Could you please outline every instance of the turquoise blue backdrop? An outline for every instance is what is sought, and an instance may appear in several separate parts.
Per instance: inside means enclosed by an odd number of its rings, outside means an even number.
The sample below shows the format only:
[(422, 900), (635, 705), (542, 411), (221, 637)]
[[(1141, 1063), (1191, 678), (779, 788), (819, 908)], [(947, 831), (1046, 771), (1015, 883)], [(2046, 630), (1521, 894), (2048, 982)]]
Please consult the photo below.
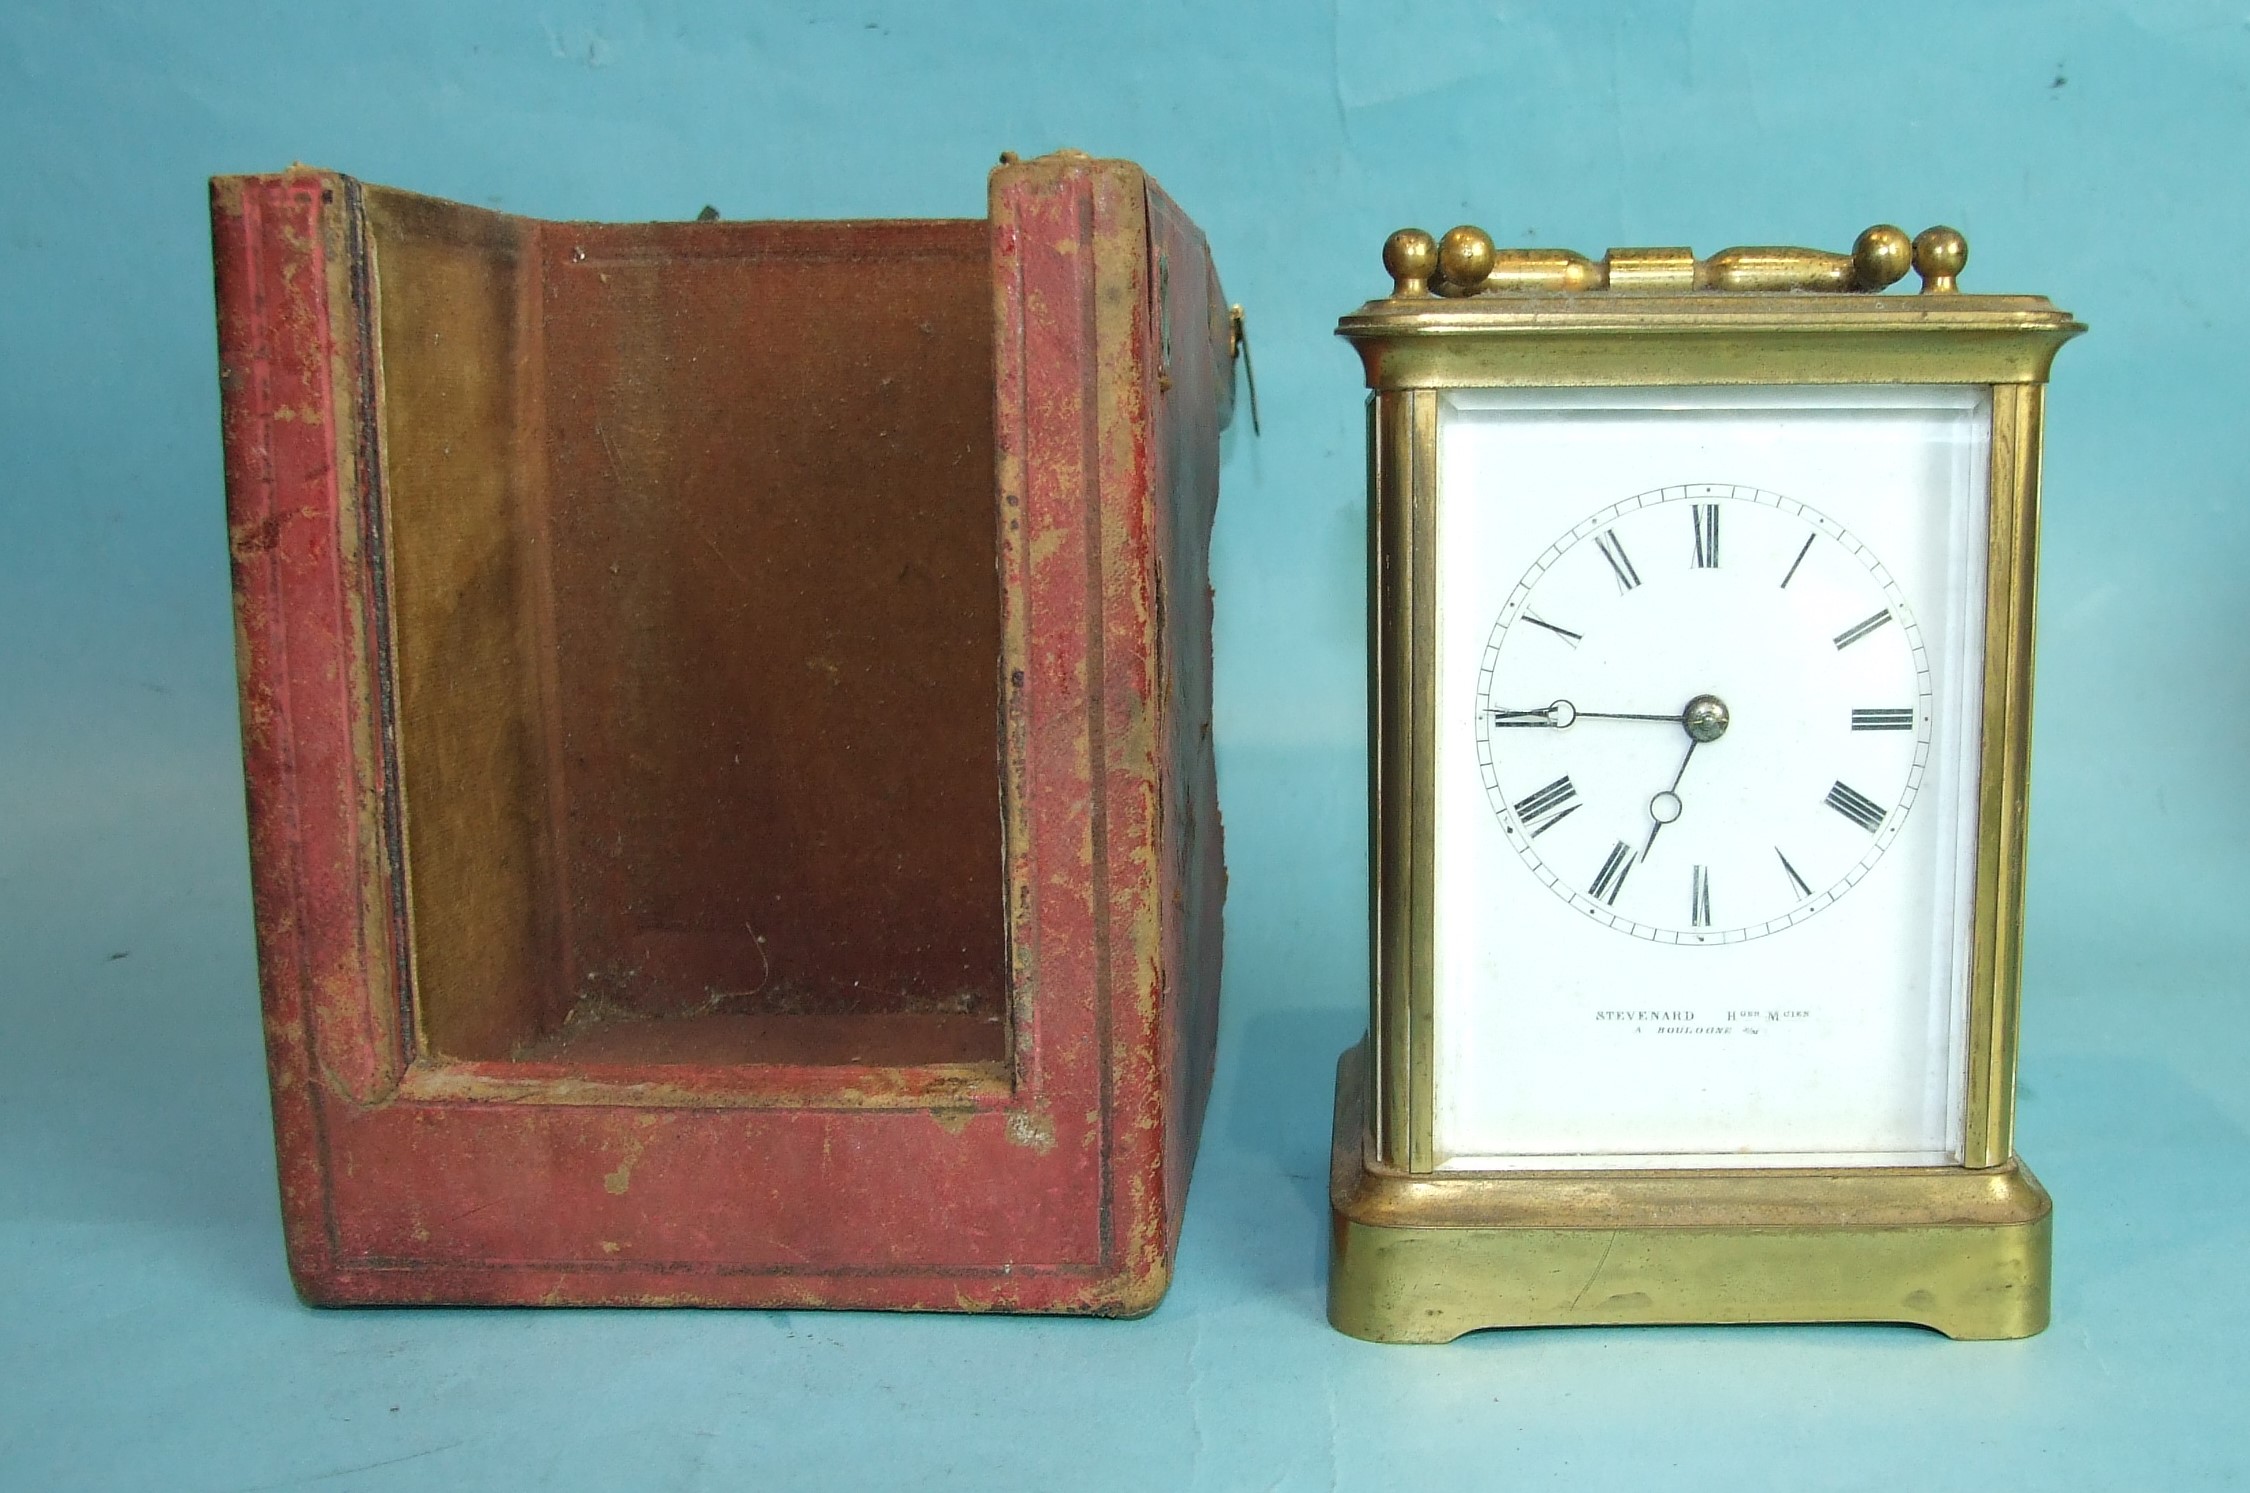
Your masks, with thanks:
[[(0, 1483), (12, 1488), (1039, 1488), (2197, 1486), (2250, 1472), (2241, 1402), (2250, 1329), (2250, 1006), (2243, 989), (2250, 708), (2245, 667), (2250, 284), (2236, 267), (2250, 235), (2250, 19), (2240, 3), (1852, 6), (1717, 1), (1078, 5), (389, 4), (16, 2), (0, 7), (0, 1284)], [(397, 185), (548, 217), (977, 215), (994, 156), (1066, 145), (1143, 161), (1202, 224), (1255, 333), (1266, 433), (1231, 435), (1215, 546), (1220, 740), (1232, 885), (1222, 1066), (1174, 1295), (1140, 1324), (746, 1314), (311, 1313), (290, 1298), (281, 1259), (260, 1062), (235, 728), (203, 178), (306, 160)], [(1320, 1317), (1329, 1064), (1362, 1022), (1361, 434), (1356, 363), (1330, 327), (1375, 289), (1383, 234), (1465, 220), (1512, 244), (1845, 243), (1867, 222), (1954, 223), (1970, 236), (1969, 288), (2047, 292), (2095, 329), (2061, 356), (2051, 409), (2020, 1142), (2059, 1200), (2055, 1326), (2025, 1344), (1959, 1345), (1907, 1328), (1488, 1333), (1444, 1350), (1384, 1350), (1333, 1336)]]

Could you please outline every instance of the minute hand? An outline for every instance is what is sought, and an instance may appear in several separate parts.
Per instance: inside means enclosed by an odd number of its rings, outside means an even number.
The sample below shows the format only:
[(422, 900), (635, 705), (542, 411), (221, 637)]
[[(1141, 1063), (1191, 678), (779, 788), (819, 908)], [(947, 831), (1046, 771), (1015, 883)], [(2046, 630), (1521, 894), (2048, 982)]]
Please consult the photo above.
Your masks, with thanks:
[(1543, 727), (1565, 729), (1581, 718), (1662, 722), (1678, 725), (1683, 723), (1683, 713), (1677, 712), (1667, 714), (1583, 711), (1567, 700), (1559, 700), (1546, 707), (1534, 710), (1491, 709), (1490, 713), (1494, 727)]

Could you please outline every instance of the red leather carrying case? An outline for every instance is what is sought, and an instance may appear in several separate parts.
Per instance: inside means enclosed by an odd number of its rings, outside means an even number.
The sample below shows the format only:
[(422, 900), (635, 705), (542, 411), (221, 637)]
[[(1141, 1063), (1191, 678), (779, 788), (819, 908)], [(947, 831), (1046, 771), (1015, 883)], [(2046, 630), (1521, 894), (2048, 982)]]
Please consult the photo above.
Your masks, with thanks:
[(1214, 1054), (1224, 879), (1210, 727), (1208, 541), (1233, 380), (1230, 320), (1200, 232), (1136, 166), (1066, 154), (998, 168), (986, 221), (567, 223), (529, 221), (303, 169), (212, 184), (224, 422), (257, 931), (288, 1256), (300, 1293), (315, 1303), (667, 1304), (1140, 1313), (1167, 1285)]

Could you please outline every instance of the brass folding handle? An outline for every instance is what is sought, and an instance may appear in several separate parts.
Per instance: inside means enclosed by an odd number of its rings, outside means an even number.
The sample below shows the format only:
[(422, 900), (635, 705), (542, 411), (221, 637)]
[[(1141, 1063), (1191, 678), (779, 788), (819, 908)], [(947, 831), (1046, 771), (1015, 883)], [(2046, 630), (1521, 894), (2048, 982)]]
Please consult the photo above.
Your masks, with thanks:
[(1558, 249), (1498, 249), (1482, 229), (1465, 225), (1451, 229), (1440, 239), (1416, 228), (1394, 232), (1384, 245), (1383, 262), (1394, 281), (1393, 298), (1462, 297), (1503, 293), (1607, 291), (1623, 293), (1754, 292), (1878, 292), (1901, 279), (1910, 267), (1919, 271), (1923, 294), (1953, 293), (1967, 257), (1966, 239), (1950, 227), (1933, 227), (1911, 240), (1899, 228), (1880, 224), (1863, 231), (1849, 254), (1794, 247), (1735, 247), (1700, 259), (1688, 248), (1611, 249), (1602, 260)]

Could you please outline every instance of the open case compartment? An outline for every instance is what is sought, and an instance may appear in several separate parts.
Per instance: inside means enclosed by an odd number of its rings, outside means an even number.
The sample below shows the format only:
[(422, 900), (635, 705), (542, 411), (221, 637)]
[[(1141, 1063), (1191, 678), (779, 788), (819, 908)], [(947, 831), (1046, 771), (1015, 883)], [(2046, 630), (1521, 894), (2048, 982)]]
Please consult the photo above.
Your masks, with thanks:
[(367, 187), (359, 190), (379, 328), (381, 507), (412, 984), (420, 1047), (431, 1057), (568, 1066), (650, 1063), (976, 1064), (998, 1073), (1007, 1051), (989, 228), (982, 223), (584, 225), (539, 223)]
[(1212, 1058), (1223, 881), (1210, 736), (1206, 552), (1221, 429), (1231, 412), (1232, 334), (1200, 234), (1134, 166), (1065, 155), (1000, 168), (983, 222), (539, 223), (301, 170), (213, 183), (226, 425), (260, 949), (291, 1264), (313, 1301), (665, 1302), (1139, 1311), (1166, 1280)]

